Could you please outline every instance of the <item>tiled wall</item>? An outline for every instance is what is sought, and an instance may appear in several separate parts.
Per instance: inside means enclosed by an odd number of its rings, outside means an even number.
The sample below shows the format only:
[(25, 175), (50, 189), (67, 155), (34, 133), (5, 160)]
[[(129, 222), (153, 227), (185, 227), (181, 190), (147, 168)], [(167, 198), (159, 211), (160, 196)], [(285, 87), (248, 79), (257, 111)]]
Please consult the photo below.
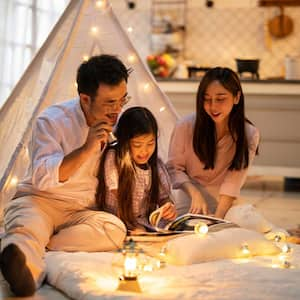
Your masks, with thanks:
[[(286, 7), (284, 13), (292, 18), (294, 25), (294, 32), (290, 35), (281, 39), (277, 39), (270, 36), (267, 29), (267, 21), (279, 13), (279, 8), (243, 7), (236, 8), (230, 7), (216, 7), (211, 9), (207, 8), (203, 5), (193, 5), (193, 1), (189, 0), (188, 3), (186, 28), (187, 28), (185, 48), (185, 59), (193, 61), (203, 66), (213, 66), (218, 65), (227, 66), (236, 69), (235, 58), (260, 58), (260, 72), (261, 77), (276, 77), (284, 75), (284, 59), (286, 55), (300, 55), (300, 7)], [(146, 57), (147, 54), (151, 53), (151, 1), (145, 0), (137, 1), (136, 9), (132, 10), (127, 9), (125, 5), (119, 5), (117, 0), (112, 1), (115, 12), (124, 28), (132, 27), (133, 31), (129, 34), (133, 43), (142, 57)]]

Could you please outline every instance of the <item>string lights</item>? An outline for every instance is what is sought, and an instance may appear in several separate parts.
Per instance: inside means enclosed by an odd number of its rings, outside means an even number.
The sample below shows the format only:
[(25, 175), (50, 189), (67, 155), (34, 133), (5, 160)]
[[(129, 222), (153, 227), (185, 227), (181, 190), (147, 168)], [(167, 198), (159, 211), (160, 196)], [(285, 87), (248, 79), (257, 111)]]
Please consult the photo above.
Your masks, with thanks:
[(194, 227), (194, 231), (197, 235), (201, 236), (205, 236), (208, 232), (208, 227), (206, 223), (202, 222), (198, 222)]

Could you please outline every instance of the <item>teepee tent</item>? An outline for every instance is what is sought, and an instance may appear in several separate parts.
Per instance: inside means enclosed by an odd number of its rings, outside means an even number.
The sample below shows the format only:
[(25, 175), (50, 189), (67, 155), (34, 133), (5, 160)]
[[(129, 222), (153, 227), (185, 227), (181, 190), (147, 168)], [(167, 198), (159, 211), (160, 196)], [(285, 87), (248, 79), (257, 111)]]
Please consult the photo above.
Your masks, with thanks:
[(176, 113), (168, 99), (161, 91), (157, 85), (155, 80), (138, 55), (114, 14), (107, 0), (72, 0), (46, 41), (29, 66), (0, 111), (0, 139), (1, 147), (0, 176), (0, 219), (2, 218), (3, 208), (14, 193), (18, 180), (23, 177), (29, 165), (29, 155), (32, 123), (37, 115), (48, 106), (77, 96), (76, 85), (76, 71), (81, 62), (91, 56), (106, 53), (117, 55), (126, 65), (134, 70), (129, 79), (128, 92), (133, 99), (128, 106), (140, 105), (148, 107), (154, 114), (158, 121), (160, 129), (159, 148), (160, 155), (165, 161), (170, 135), (177, 117)]

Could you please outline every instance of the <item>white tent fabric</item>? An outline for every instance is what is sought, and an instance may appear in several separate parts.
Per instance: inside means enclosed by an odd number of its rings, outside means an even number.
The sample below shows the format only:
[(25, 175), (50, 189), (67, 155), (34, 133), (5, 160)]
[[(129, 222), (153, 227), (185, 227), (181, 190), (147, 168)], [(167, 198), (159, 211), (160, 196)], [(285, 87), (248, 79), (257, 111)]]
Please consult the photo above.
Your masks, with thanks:
[(138, 55), (114, 14), (108, 1), (84, 0), (72, 0), (46, 41), (16, 86), (0, 112), (0, 139), (1, 147), (0, 176), (0, 221), (3, 214), (3, 208), (14, 193), (18, 181), (25, 173), (29, 164), (29, 153), (28, 146), (31, 136), (31, 126), (37, 114), (52, 104), (72, 98), (77, 96), (75, 80), (77, 67), (87, 57), (94, 55), (105, 53), (116, 55), (121, 58), (126, 65), (134, 70), (129, 79), (128, 90), (133, 99), (128, 106), (142, 105), (147, 107), (153, 112), (157, 119), (160, 127), (159, 150), (160, 156), (165, 160), (171, 131), (177, 118), (177, 114), (167, 97), (159, 88), (155, 80)]

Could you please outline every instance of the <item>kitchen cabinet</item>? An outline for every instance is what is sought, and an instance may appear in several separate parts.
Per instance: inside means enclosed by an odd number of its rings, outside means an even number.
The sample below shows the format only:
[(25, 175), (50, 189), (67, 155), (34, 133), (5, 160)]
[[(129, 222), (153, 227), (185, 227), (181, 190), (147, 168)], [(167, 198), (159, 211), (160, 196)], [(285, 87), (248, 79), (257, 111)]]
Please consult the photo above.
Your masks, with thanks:
[[(242, 80), (242, 85), (245, 96), (246, 115), (259, 129), (261, 134), (260, 153), (255, 159), (254, 165), (249, 174), (262, 175), (276, 175), (300, 178), (300, 80)], [(195, 101), (199, 80), (164, 80), (159, 82), (160, 88), (167, 94), (180, 116), (183, 116), (195, 111)]]

